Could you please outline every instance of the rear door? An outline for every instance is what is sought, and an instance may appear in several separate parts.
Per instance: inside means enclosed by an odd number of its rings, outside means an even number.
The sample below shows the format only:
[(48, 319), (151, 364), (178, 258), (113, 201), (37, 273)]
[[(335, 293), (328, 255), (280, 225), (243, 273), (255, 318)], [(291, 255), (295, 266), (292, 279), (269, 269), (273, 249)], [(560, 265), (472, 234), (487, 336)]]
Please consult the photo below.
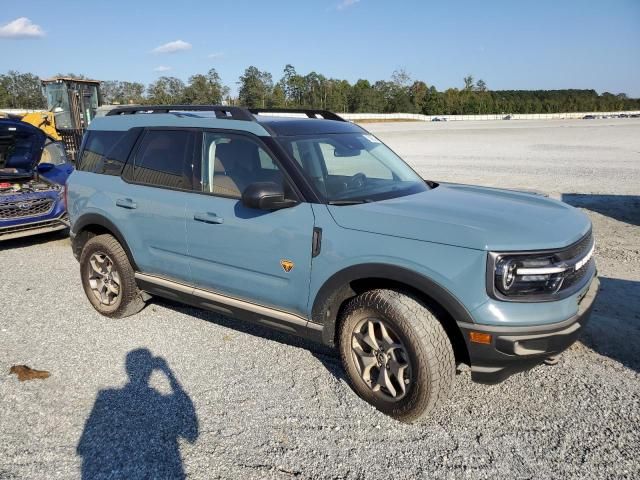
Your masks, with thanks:
[(311, 252), (314, 218), (310, 203), (300, 203), (293, 207), (274, 211), (257, 210), (245, 207), (240, 199), (244, 189), (253, 182), (270, 181), (282, 184), (290, 191), (289, 182), (280, 166), (257, 137), (220, 132), (205, 132), (202, 138), (201, 159), (195, 166), (201, 180), (186, 202), (186, 221), (190, 266), (194, 282), (198, 287), (255, 303), (303, 315), (307, 307), (311, 262)]
[(142, 134), (133, 157), (128, 163), (123, 174), (124, 188), (114, 200), (115, 207), (125, 219), (118, 224), (127, 231), (123, 233), (129, 242), (138, 267), (143, 272), (190, 283), (189, 264), (187, 253), (185, 222), (185, 209), (187, 193), (192, 188), (190, 174), (194, 148), (195, 132), (190, 130), (149, 129)]

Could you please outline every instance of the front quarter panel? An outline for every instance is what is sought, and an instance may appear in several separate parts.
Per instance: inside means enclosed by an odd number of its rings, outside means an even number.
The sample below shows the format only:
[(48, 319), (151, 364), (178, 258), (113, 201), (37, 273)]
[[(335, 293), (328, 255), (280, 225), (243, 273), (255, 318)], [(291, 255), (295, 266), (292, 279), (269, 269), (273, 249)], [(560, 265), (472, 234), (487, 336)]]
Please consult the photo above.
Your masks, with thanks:
[[(336, 273), (357, 265), (382, 264), (410, 271), (435, 283), (449, 294), (467, 310), (476, 309), (488, 300), (485, 287), (486, 251), (478, 250), (347, 229), (341, 227), (334, 222), (325, 205), (313, 205), (317, 226), (322, 228), (322, 247), (320, 255), (313, 259), (309, 311), (311, 318), (314, 303), (325, 283)], [(382, 271), (380, 277), (385, 278)], [(462, 321), (467, 319), (455, 319)]]

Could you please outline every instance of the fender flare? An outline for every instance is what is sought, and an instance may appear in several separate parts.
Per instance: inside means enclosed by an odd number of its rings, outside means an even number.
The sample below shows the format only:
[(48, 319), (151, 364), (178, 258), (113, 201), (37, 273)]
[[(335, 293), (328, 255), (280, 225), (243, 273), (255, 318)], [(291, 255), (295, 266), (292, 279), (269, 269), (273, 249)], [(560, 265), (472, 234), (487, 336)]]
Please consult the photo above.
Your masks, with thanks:
[(345, 300), (355, 295), (350, 286), (351, 282), (358, 280), (373, 279), (389, 280), (407, 285), (432, 299), (444, 308), (451, 317), (457, 322), (474, 323), (473, 319), (465, 306), (448, 290), (429, 278), (425, 276), (408, 269), (394, 265), (378, 263), (370, 263), (351, 266), (337, 272), (326, 281), (318, 291), (313, 302), (311, 321), (323, 326), (323, 343), (333, 346), (335, 337), (336, 324), (340, 306)]
[(138, 269), (131, 251), (123, 235), (113, 222), (101, 214), (93, 213), (87, 213), (82, 215), (76, 220), (73, 223), (71, 230), (72, 247), (75, 254), (76, 250), (76, 240), (79, 234), (92, 225), (97, 225), (109, 231), (118, 241), (123, 248), (133, 268), (137, 271)]

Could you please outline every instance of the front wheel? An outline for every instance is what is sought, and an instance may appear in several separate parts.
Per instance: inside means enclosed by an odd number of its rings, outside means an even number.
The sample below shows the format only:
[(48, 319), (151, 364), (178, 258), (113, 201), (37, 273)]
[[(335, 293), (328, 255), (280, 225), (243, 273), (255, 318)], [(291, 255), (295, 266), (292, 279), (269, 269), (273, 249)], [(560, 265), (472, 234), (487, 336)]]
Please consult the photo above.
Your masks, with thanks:
[(145, 303), (135, 281), (135, 273), (124, 250), (118, 241), (112, 235), (105, 234), (92, 237), (84, 247), (80, 256), (80, 267), (82, 284), (87, 297), (94, 308), (103, 315), (114, 318), (122, 318), (135, 314), (143, 308)]
[(358, 395), (384, 413), (404, 422), (413, 422), (423, 418), (447, 397), (455, 374), (455, 363), (453, 349), (446, 333), (437, 318), (426, 306), (409, 296), (396, 291), (379, 289), (366, 292), (352, 299), (347, 306), (342, 317), (339, 341), (341, 358), (351, 384)]

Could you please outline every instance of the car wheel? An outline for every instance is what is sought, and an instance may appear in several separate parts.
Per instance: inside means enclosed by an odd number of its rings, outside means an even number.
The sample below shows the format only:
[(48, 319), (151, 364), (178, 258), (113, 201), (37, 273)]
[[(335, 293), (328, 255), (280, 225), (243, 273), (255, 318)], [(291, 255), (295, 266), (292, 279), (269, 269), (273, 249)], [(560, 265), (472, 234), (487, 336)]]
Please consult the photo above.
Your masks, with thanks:
[(135, 281), (134, 270), (125, 252), (119, 242), (112, 235), (104, 234), (91, 238), (83, 248), (80, 258), (80, 269), (83, 288), (90, 302), (99, 313), (112, 318), (123, 318), (137, 313), (144, 307), (145, 303)]
[(434, 314), (424, 304), (409, 296), (393, 290), (371, 290), (350, 300), (341, 318), (339, 342), (340, 355), (350, 383), (358, 395), (384, 413), (402, 421), (410, 423), (421, 419), (447, 398), (455, 373), (455, 363), (453, 349), (445, 330)]

